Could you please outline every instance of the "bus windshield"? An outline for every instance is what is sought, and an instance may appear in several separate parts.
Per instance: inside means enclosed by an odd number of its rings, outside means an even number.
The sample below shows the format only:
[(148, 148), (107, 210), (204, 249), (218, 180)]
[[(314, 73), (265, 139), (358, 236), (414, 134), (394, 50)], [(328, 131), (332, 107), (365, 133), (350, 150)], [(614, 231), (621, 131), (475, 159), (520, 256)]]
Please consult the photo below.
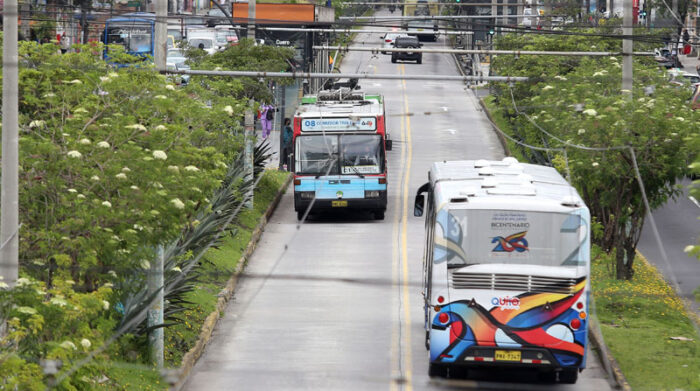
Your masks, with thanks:
[(141, 25), (117, 26), (107, 28), (107, 44), (115, 44), (123, 46), (126, 52), (149, 52), (152, 46), (151, 31), (151, 26), (146, 24)]
[(338, 149), (338, 136), (333, 136), (314, 135), (312, 136), (302, 136), (297, 138), (296, 171), (298, 174), (317, 175), (333, 175), (338, 174), (336, 157)]
[(383, 159), (381, 145), (381, 137), (378, 135), (344, 135), (340, 137), (340, 142), (342, 150), (341, 157), (341, 174), (379, 174), (383, 171), (382, 166)]
[(523, 211), (447, 209), (443, 208), (437, 214), (435, 224), (435, 242), (434, 263), (447, 262), (448, 269), (478, 264), (516, 264), (546, 266), (576, 266), (585, 265), (585, 258), (580, 250), (586, 239), (586, 223), (575, 211), (570, 214), (560, 213)]
[(297, 138), (296, 173), (303, 175), (336, 175), (340, 174), (348, 175), (381, 174), (384, 169), (384, 157), (381, 136), (376, 134), (366, 135), (337, 135), (305, 135)]

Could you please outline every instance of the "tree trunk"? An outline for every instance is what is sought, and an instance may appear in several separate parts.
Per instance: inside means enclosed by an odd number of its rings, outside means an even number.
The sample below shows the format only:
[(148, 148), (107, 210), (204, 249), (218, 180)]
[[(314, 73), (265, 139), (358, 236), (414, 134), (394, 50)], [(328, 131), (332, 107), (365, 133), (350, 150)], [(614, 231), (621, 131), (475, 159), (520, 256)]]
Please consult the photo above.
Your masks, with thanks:
[(634, 272), (633, 266), (635, 253), (635, 246), (626, 245), (622, 245), (622, 243), (616, 247), (616, 278), (620, 280), (630, 280), (633, 278)]

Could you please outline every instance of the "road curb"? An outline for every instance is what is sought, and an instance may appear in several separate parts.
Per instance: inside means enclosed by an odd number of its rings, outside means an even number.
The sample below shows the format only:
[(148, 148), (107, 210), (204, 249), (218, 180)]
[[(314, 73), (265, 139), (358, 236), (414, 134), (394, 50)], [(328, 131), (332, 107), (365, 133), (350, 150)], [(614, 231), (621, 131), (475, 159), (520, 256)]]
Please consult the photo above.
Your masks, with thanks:
[(603, 363), (607, 363), (609, 365), (603, 365), (603, 368), (614, 381), (616, 388), (625, 391), (632, 391), (631, 387), (627, 381), (620, 367), (607, 346), (604, 341), (597, 317), (593, 316), (589, 319), (591, 320), (588, 334), (591, 342), (598, 352), (600, 358)]
[(489, 120), (491, 126), (497, 130), (496, 134), (501, 144), (506, 156), (512, 156), (507, 144), (507, 141), (503, 134), (505, 133), (497, 126), (488, 108), (484, 102), (482, 98), (479, 98), (479, 103), (486, 115)]
[(233, 295), (237, 283), (238, 277), (245, 268), (248, 260), (255, 250), (258, 242), (270, 217), (274, 212), (282, 197), (292, 180), (292, 175), (289, 175), (285, 181), (261, 218), (258, 224), (253, 231), (251, 238), (245, 250), (239, 259), (235, 270), (223, 289), (219, 292), (216, 309), (209, 314), (202, 325), (199, 338), (195, 344), (183, 357), (181, 365), (178, 372), (178, 381), (170, 390), (180, 390), (184, 384), (197, 361), (201, 356), (211, 338), (214, 329), (218, 321), (228, 302)]

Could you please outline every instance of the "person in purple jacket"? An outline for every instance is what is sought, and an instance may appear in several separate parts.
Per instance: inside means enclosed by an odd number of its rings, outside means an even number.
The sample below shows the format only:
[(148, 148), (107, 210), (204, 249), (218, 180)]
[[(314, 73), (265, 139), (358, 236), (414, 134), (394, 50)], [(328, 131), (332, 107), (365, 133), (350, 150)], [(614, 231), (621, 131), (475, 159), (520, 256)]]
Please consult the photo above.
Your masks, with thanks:
[(262, 135), (263, 139), (267, 139), (272, 129), (272, 125), (274, 121), (274, 107), (270, 105), (262, 105), (260, 112), (260, 116), (262, 131)]

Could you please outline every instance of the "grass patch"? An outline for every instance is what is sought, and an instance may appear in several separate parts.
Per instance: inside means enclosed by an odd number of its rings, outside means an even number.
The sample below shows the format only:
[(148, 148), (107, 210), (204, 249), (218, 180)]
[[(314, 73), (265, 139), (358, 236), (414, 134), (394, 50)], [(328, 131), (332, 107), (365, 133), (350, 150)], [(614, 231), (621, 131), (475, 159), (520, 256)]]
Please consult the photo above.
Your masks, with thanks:
[(92, 389), (101, 390), (139, 390), (150, 391), (167, 390), (168, 386), (163, 380), (158, 371), (150, 368), (142, 364), (138, 364), (112, 361), (108, 363), (107, 374), (108, 380), (102, 383), (97, 383), (92, 385)]
[(184, 355), (197, 342), (202, 324), (206, 318), (216, 307), (217, 295), (231, 276), (236, 267), (239, 260), (250, 240), (254, 229), (290, 173), (274, 170), (266, 170), (254, 193), (254, 208), (250, 210), (242, 210), (237, 220), (236, 225), (237, 230), (235, 235), (227, 235), (219, 248), (209, 250), (205, 257), (201, 267), (202, 276), (194, 291), (187, 295), (187, 299), (192, 303), (181, 317), (187, 321), (183, 324), (178, 324), (165, 329), (165, 361), (167, 367), (178, 367)]
[[(651, 265), (638, 259), (635, 263), (635, 274), (631, 281), (616, 280), (610, 269), (614, 258), (595, 248), (591, 250), (594, 256), (591, 279), (596, 306), (596, 311), (606, 343), (617, 361), (633, 390), (700, 390), (700, 345), (698, 337), (681, 300)], [(693, 341), (672, 340), (671, 337), (684, 337)]]

